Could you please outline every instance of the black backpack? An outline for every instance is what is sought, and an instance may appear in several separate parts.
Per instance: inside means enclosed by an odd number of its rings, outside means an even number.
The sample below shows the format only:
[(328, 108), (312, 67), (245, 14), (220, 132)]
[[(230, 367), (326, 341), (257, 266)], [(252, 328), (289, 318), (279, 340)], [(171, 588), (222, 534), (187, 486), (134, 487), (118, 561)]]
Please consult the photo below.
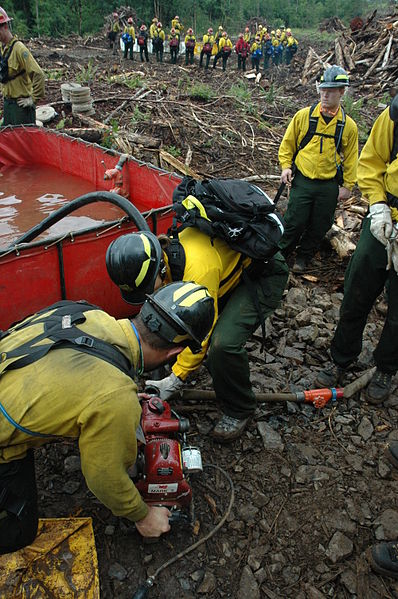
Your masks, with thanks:
[(173, 193), (173, 206), (176, 216), (175, 222), (169, 232), (172, 239), (172, 248), (179, 231), (187, 227), (196, 227), (213, 239), (218, 238), (223, 239), (234, 250), (257, 261), (266, 262), (278, 251), (278, 245), (284, 231), (284, 224), (281, 215), (275, 211), (275, 207), (271, 199), (258, 187), (246, 181), (234, 179), (220, 179), (197, 181), (191, 177), (184, 177), (182, 181), (175, 189)]
[(8, 72), (8, 61), (15, 44), (19, 40), (14, 40), (7, 51), (4, 55), (0, 55), (0, 83), (4, 84), (12, 80), (25, 73), (25, 69), (24, 69), (15, 75), (10, 76)]

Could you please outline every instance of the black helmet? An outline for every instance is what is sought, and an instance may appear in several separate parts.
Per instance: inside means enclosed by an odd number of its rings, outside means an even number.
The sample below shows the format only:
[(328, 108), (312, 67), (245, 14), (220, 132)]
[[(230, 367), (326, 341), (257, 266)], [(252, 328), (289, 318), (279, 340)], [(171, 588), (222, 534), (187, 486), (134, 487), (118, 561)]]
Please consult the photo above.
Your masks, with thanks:
[(136, 233), (126, 234), (115, 239), (107, 249), (106, 258), (106, 265), (108, 273), (113, 282), (119, 286), (123, 299), (127, 302), (136, 305), (143, 304), (146, 298), (146, 294), (151, 293), (154, 289), (156, 278), (159, 272), (162, 255), (162, 250), (159, 242), (155, 235), (148, 231), (140, 231)]
[(318, 87), (319, 89), (330, 88), (338, 88), (345, 87), (349, 86), (349, 78), (347, 72), (341, 67), (337, 65), (332, 66), (327, 68), (321, 77), (319, 86)]
[(192, 282), (173, 282), (159, 289), (152, 294), (147, 296), (147, 299), (141, 309), (141, 317), (148, 329), (157, 334), (162, 338), (170, 343), (187, 345), (193, 353), (198, 353), (201, 349), (201, 344), (208, 335), (213, 324), (215, 316), (214, 301), (205, 287)]

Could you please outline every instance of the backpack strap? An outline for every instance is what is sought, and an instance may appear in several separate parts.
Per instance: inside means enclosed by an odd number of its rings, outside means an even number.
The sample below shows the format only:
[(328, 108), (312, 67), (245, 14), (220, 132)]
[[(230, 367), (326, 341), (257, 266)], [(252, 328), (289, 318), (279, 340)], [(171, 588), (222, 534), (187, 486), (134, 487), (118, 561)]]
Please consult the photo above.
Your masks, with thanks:
[(345, 126), (346, 120), (346, 115), (344, 110), (341, 105), (342, 116), (342, 120), (337, 122), (335, 132), (333, 136), (328, 134), (319, 133), (316, 131), (319, 119), (320, 118), (312, 115), (318, 103), (314, 103), (310, 108), (309, 115), (309, 126), (307, 131), (293, 157), (293, 164), (300, 150), (308, 145), (312, 138), (316, 135), (322, 138), (331, 138), (333, 137), (335, 141), (336, 153), (339, 153), (341, 148), (343, 131)]
[[(3, 57), (3, 60), (8, 62), (8, 60), (10, 56), (15, 45), (19, 40), (15, 39), (6, 53)], [(15, 79), (21, 75), (25, 73), (25, 69), (22, 69), (21, 71), (14, 75), (7, 75), (7, 81), (10, 81)]]
[(185, 268), (186, 260), (185, 251), (179, 239), (178, 234), (184, 227), (182, 226), (178, 227), (176, 218), (174, 216), (172, 227), (169, 229), (168, 234), (170, 238), (170, 244), (165, 248), (171, 273), (172, 281), (182, 281)]
[[(394, 122), (393, 137), (393, 143), (390, 155), (390, 163), (397, 160), (398, 148), (398, 122)], [(388, 192), (387, 192), (386, 196), (387, 196), (388, 205), (393, 208), (398, 209), (398, 197)]]
[[(62, 301), (33, 315), (29, 318), (5, 333), (1, 338), (5, 337), (15, 331), (21, 330), (33, 324), (44, 323), (44, 331), (33, 339), (8, 352), (0, 353), (0, 377), (7, 371), (21, 368), (35, 362), (46, 355), (50, 350), (60, 348), (71, 348), (101, 359), (113, 365), (131, 378), (135, 377), (135, 372), (130, 362), (123, 353), (111, 344), (95, 337), (88, 335), (76, 326), (77, 323), (82, 323), (86, 320), (85, 312), (100, 308), (85, 302), (78, 302)], [(0, 402), (0, 411), (11, 424), (21, 431), (32, 436), (46, 438), (53, 436), (28, 429), (16, 422), (7, 412)], [(48, 316), (43, 314), (54, 308), (53, 313)], [(51, 340), (52, 343), (39, 344), (46, 339)], [(8, 365), (4, 362), (12, 360)]]

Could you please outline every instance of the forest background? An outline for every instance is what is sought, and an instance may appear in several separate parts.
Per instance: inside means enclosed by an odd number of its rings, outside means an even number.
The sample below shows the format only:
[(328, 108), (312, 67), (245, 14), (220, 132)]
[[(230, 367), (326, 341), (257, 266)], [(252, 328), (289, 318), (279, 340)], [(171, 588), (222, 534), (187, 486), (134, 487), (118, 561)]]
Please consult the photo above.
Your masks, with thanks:
[[(192, 26), (198, 35), (203, 34), (208, 27), (222, 25), (233, 35), (238, 33), (248, 20), (259, 15), (275, 28), (282, 24), (286, 26), (301, 28), (313, 27), (324, 19), (334, 16), (346, 21), (356, 16), (366, 15), (372, 9), (397, 3), (391, 1), (347, 0), (173, 0), (136, 0), (131, 4), (136, 12), (138, 23), (150, 23), (155, 14), (167, 30), (172, 18), (177, 14), (186, 27)], [(74, 33), (82, 35), (97, 33), (104, 25), (104, 17), (120, 6), (128, 4), (127, 0), (4, 0), (0, 3), (10, 15), (14, 17), (14, 31), (22, 37), (52, 36), (57, 37)]]

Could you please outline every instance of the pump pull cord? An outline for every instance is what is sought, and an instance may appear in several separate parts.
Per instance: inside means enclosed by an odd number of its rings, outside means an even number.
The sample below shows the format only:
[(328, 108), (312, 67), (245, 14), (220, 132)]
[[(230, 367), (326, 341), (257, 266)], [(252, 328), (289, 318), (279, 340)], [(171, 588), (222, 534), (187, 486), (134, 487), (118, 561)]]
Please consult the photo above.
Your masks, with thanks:
[(162, 571), (186, 555), (197, 549), (204, 543), (208, 541), (223, 525), (231, 512), (235, 498), (235, 490), (233, 482), (230, 476), (225, 470), (218, 466), (213, 464), (205, 464), (203, 468), (212, 468), (219, 471), (227, 480), (229, 484), (231, 493), (230, 496), (229, 504), (219, 523), (206, 535), (204, 537), (180, 552), (175, 556), (164, 563), (155, 571), (153, 575), (149, 576), (145, 582), (138, 588), (132, 599), (144, 599), (147, 597), (149, 589), (153, 587), (155, 583), (155, 580)]

